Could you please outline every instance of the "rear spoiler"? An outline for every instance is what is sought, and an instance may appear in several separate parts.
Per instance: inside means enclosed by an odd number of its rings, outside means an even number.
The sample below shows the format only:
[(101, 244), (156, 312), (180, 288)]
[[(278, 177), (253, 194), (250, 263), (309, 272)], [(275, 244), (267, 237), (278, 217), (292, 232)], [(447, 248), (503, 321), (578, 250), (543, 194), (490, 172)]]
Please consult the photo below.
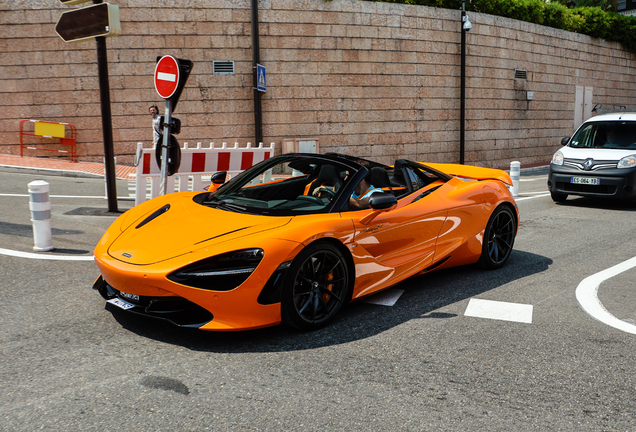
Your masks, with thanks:
[(502, 170), (496, 169), (479, 167), (467, 165), (435, 163), (430, 163), (422, 162), (422, 164), (442, 172), (453, 176), (475, 180), (498, 180), (509, 186), (513, 186), (512, 180), (507, 172)]

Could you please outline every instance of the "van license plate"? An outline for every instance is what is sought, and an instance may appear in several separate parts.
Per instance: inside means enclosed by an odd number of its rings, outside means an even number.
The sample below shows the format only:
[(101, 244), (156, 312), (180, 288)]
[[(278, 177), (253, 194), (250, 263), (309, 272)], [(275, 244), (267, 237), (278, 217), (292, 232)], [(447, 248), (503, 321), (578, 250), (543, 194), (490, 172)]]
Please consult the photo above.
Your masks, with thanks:
[(576, 177), (571, 177), (570, 182), (570, 183), (575, 184), (595, 185), (599, 185), (600, 183), (600, 178), (577, 177)]

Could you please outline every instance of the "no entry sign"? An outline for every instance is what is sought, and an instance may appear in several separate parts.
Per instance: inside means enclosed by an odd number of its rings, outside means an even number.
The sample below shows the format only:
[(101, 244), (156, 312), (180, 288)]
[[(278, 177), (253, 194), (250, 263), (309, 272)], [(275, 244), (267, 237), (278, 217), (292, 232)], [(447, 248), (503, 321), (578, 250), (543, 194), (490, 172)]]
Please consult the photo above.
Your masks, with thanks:
[(156, 91), (162, 98), (167, 99), (173, 96), (178, 87), (179, 81), (180, 68), (178, 60), (171, 56), (164, 56), (158, 62), (155, 69), (154, 80)]

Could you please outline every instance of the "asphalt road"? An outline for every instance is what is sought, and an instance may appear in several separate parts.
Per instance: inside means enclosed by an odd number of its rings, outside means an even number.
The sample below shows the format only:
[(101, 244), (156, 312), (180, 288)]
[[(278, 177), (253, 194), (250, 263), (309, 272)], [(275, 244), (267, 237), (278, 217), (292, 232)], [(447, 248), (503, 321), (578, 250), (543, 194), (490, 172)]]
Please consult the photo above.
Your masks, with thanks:
[[(428, 274), (398, 285), (387, 293), (398, 300), (391, 306), (362, 302), (351, 304), (329, 328), (303, 334), (281, 326), (243, 333), (211, 333), (185, 330), (111, 309), (91, 287), (99, 271), (90, 259), (94, 245), (116, 216), (107, 212), (103, 180), (37, 176), (0, 172), (0, 345), (0, 431), (111, 431), (134, 430), (181, 431), (301, 431), (447, 431), (466, 430), (513, 431), (635, 431), (635, 361), (636, 298), (631, 261), (634, 256), (634, 206), (578, 199), (557, 206), (546, 193), (545, 171), (522, 174), (518, 202), (522, 220), (513, 255), (505, 268), (489, 272), (470, 266)], [(78, 260), (47, 260), (31, 258), (33, 244), (27, 190), (28, 183), (39, 178), (51, 183), (53, 251), (36, 255), (70, 255)], [(503, 319), (483, 318), (474, 305), (519, 306)], [(119, 196), (127, 196), (126, 183), (118, 183)], [(121, 211), (133, 206), (131, 201), (119, 201)], [(592, 305), (584, 308), (576, 296)]]

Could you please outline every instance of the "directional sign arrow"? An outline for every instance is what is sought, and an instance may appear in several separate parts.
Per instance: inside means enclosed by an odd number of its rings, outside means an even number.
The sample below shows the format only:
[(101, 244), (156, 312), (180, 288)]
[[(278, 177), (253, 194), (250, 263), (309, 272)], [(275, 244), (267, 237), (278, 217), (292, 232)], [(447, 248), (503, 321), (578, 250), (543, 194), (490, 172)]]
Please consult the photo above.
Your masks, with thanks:
[(66, 42), (76, 42), (101, 36), (107, 37), (118, 36), (121, 32), (121, 26), (119, 16), (119, 6), (106, 3), (102, 3), (72, 10), (62, 13), (56, 25), (55, 29), (59, 36)]

